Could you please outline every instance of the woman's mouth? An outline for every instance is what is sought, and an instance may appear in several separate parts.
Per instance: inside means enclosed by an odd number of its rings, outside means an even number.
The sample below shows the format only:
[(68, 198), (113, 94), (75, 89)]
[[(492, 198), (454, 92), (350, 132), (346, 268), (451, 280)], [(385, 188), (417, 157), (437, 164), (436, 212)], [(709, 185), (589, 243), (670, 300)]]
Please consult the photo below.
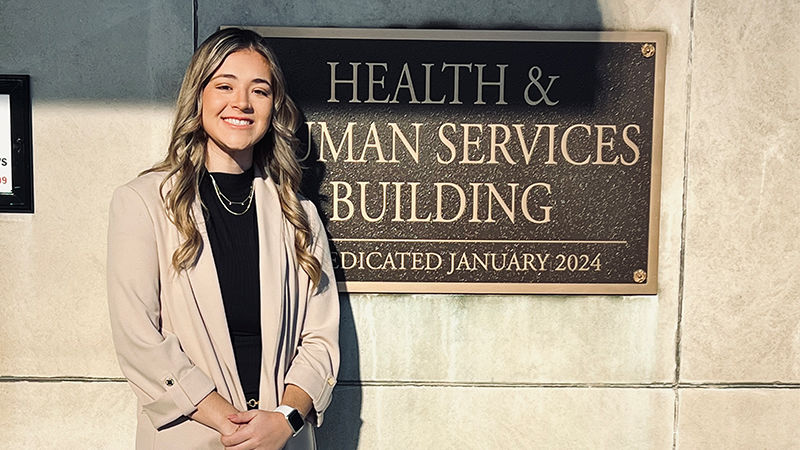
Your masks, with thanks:
[(253, 121), (248, 119), (235, 118), (227, 117), (228, 118), (223, 118), (224, 121), (230, 124), (237, 126), (244, 126), (249, 125), (253, 123)]

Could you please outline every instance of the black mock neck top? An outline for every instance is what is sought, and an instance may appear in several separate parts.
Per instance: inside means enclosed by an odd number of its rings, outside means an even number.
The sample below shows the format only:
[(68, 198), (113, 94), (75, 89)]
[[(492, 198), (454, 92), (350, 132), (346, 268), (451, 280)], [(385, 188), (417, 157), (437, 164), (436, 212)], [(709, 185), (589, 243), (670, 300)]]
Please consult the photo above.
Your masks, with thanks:
[[(258, 234), (255, 193), (249, 208), (243, 215), (234, 215), (225, 208), (237, 213), (245, 211), (246, 205), (228, 204), (224, 197), (234, 202), (245, 200), (253, 188), (254, 171), (252, 167), (241, 174), (230, 174), (204, 171), (199, 187), (207, 230), (223, 300), (226, 317), (240, 379), (247, 401), (251, 398), (258, 400), (261, 358), (260, 296)], [(212, 178), (224, 198), (216, 193)]]

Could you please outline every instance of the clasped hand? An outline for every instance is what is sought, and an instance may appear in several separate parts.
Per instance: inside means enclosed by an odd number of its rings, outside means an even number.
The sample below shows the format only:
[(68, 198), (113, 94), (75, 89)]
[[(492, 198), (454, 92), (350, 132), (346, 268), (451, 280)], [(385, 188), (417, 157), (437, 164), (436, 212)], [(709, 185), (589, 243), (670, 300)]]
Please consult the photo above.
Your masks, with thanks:
[(283, 414), (271, 411), (255, 410), (251, 410), (229, 415), (227, 418), (237, 427), (233, 433), (222, 436), (220, 440), (227, 450), (264, 450), (281, 449), (292, 435), (293, 431)]

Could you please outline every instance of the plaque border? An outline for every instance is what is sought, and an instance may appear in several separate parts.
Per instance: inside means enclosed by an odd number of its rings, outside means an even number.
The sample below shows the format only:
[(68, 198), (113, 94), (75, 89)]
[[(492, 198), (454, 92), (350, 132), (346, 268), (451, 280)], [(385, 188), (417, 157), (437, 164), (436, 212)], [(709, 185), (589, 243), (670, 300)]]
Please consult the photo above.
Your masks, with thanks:
[(373, 281), (338, 281), (337, 285), (341, 292), (354, 293), (407, 293), (504, 294), (568, 294), (651, 295), (658, 293), (658, 262), (664, 107), (665, 72), (667, 47), (667, 33), (662, 31), (604, 31), (496, 30), (424, 29), (304, 27), (242, 26), (235, 26), (255, 31), (265, 37), (287, 38), (402, 40), (499, 41), (534, 42), (584, 42), (649, 43), (655, 45), (655, 61), (649, 221), (647, 277), (644, 283), (513, 283), (487, 282), (395, 282)]

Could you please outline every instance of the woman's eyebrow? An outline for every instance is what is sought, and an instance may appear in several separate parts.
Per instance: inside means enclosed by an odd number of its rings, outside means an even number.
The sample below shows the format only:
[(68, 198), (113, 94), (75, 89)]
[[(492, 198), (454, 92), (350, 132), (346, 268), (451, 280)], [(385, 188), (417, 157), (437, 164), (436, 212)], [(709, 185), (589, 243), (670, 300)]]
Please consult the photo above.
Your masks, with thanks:
[[(227, 78), (236, 80), (239, 78), (233, 74), (222, 73), (224, 74), (219, 74), (213, 77), (213, 79), (220, 78)], [(261, 78), (256, 78), (251, 81), (257, 83), (263, 83), (269, 85), (271, 88), (271, 82), (268, 80)]]

